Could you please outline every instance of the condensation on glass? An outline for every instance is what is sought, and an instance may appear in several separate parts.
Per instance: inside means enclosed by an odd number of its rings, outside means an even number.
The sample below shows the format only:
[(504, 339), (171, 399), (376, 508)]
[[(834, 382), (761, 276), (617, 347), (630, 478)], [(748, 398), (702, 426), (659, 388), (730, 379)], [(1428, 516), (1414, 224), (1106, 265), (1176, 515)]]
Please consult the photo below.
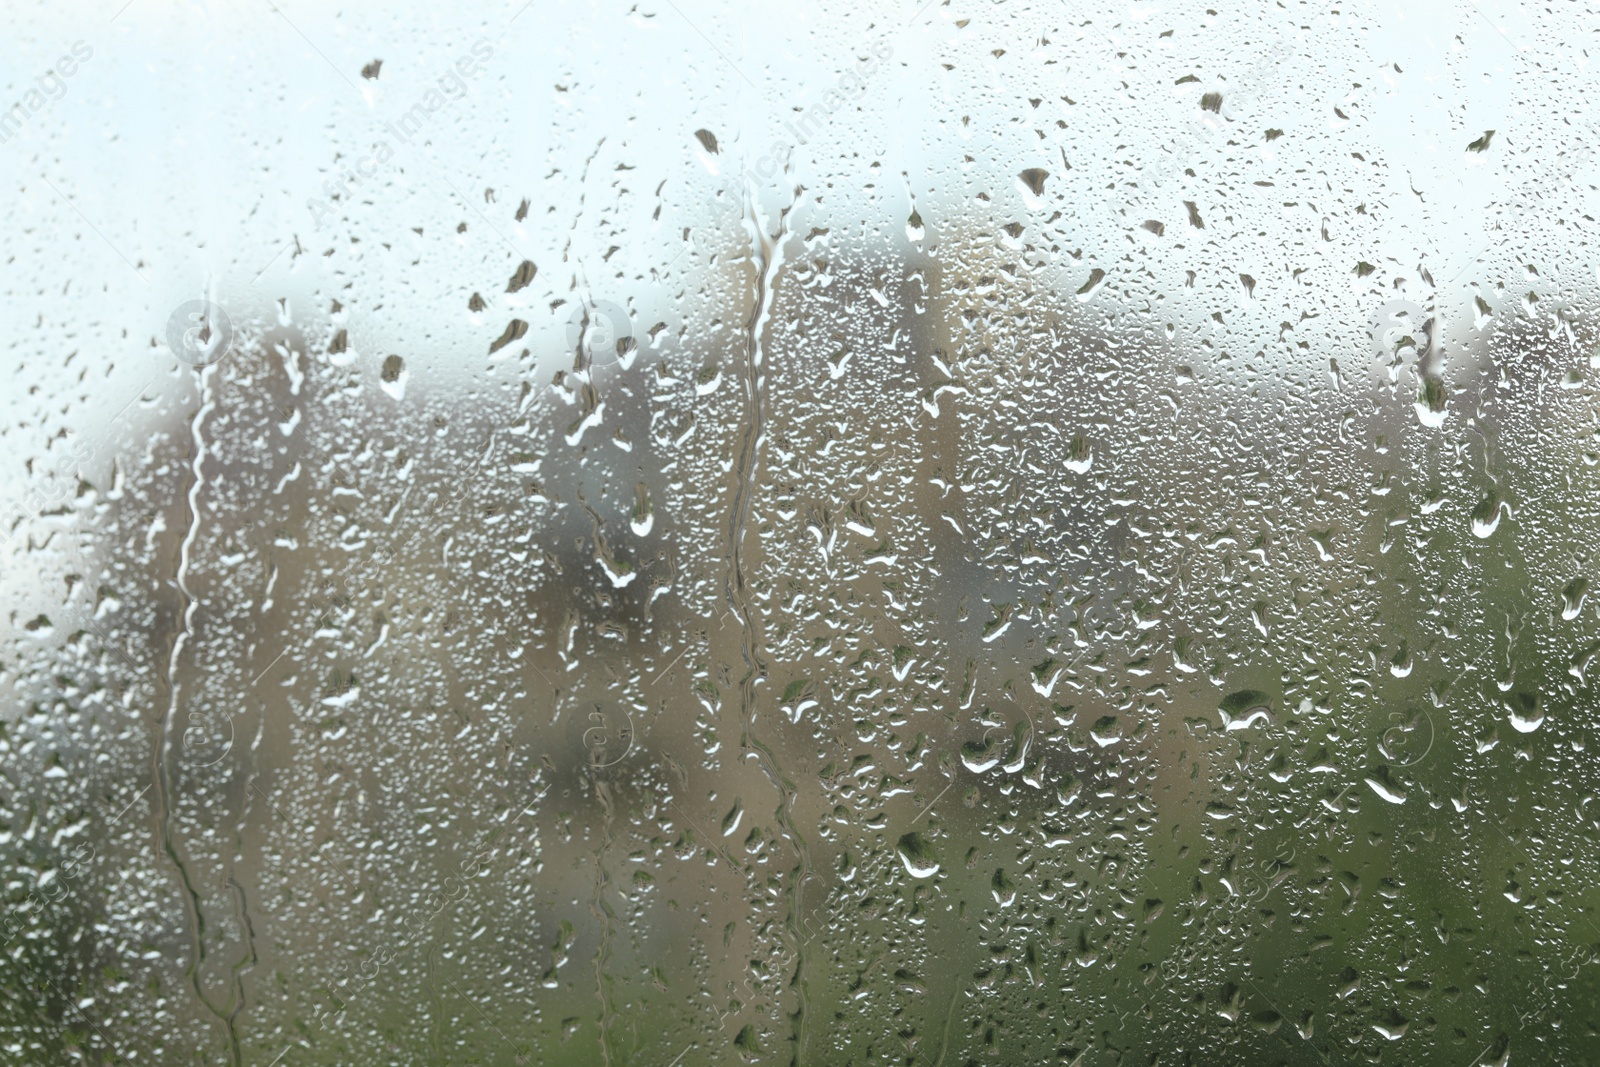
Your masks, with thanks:
[(1122, 8), (963, 0), (754, 13), (732, 4), (182, 8), (136, 0), (119, 12), (12, 11), (0, 154), (7, 187), (1, 545), (1, 1058), (11, 1064), (459, 1064), (1580, 1063), (1599, 1054), (1595, 558), (1600, 539), (1594, 10), (1483, 4)]

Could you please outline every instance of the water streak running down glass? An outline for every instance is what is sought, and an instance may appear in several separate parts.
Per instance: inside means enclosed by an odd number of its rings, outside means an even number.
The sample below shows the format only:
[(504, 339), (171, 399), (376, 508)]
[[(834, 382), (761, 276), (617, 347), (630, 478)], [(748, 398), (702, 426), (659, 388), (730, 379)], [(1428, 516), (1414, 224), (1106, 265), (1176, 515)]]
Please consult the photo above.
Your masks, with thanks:
[(1575, 1064), (1600, 1060), (1600, 606), (1600, 160), (1592, 63), (1600, 12), (1489, 3), (1197, 6), (934, 0), (762, 10), (711, 1), (350, 5), (114, 1), (7, 11), (0, 172), (9, 192), (0, 317), (9, 369), (0, 448), (0, 1061), (6, 1064), (457, 1065)]

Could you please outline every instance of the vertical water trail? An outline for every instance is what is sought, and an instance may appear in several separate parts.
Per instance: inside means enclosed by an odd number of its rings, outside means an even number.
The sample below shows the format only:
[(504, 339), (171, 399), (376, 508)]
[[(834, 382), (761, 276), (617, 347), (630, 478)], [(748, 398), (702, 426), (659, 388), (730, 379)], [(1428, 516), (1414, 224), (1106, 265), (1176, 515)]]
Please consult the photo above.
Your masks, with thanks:
[(729, 525), (728, 579), (724, 591), (742, 628), (741, 653), (747, 670), (740, 682), (741, 750), (755, 758), (781, 797), (776, 813), (780, 828), (796, 852), (796, 867), (787, 886), (788, 912), (785, 927), (795, 963), (791, 981), (799, 998), (791, 1041), (794, 1061), (798, 1062), (807, 1004), (803, 982), (804, 946), (798, 927), (798, 889), (809, 873), (809, 853), (793, 822), (795, 788), (782, 768), (773, 749), (759, 738), (755, 730), (756, 685), (766, 679), (766, 665), (762, 656), (758, 614), (750, 607), (743, 538), (746, 531), (765, 429), (766, 349), (763, 338), (770, 327), (776, 282), (783, 264), (783, 249), (789, 237), (789, 220), (803, 190), (796, 185), (788, 204), (780, 210), (776, 235), (770, 236), (756, 191), (746, 185), (744, 225), (751, 241), (752, 260), (756, 269), (754, 301), (745, 329), (746, 365), (743, 379), (747, 412), (740, 445)]
[[(199, 1002), (224, 1026), (228, 1034), (229, 1056), (235, 1067), (242, 1063), (237, 1018), (244, 1004), (243, 977), (255, 959), (253, 923), (245, 922), (245, 947), (240, 962), (231, 969), (232, 987), (222, 1008), (213, 1003), (203, 987), (202, 966), (206, 958), (204, 912), (188, 866), (176, 842), (174, 799), (181, 767), (175, 766), (174, 739), (183, 737), (179, 719), (182, 688), (178, 681), (181, 658), (194, 633), (194, 620), (200, 606), (189, 587), (191, 555), (201, 529), (200, 499), (207, 486), (204, 465), (209, 454), (202, 431), (205, 419), (218, 405), (212, 387), (217, 364), (200, 369), (197, 378), (200, 403), (189, 427), (194, 452), (190, 468), (192, 477), (185, 498), (189, 521), (178, 550), (174, 581), (182, 603), (181, 626), (173, 632), (163, 679), (167, 700), (155, 743), (154, 806), (160, 830), (161, 849), (171, 861), (179, 877), (190, 924), (191, 959), (187, 972)], [(243, 889), (229, 877), (228, 881), (238, 889), (242, 909)]]
[[(609, 785), (597, 777), (593, 783), (596, 797), (601, 803), (605, 814), (601, 838), (596, 847), (594, 858), (596, 868), (594, 889), (590, 902), (590, 911), (600, 925), (600, 937), (594, 961), (596, 993), (601, 1009), (598, 1024), (599, 1042), (603, 1067), (611, 1067), (613, 1060), (610, 1047), (609, 1028), (612, 1021), (613, 1011), (607, 992), (606, 967), (610, 960), (613, 912), (603, 895), (611, 880), (604, 864), (604, 855), (615, 839), (612, 828), (613, 808)], [(597, 771), (591, 764), (590, 775), (596, 775)]]

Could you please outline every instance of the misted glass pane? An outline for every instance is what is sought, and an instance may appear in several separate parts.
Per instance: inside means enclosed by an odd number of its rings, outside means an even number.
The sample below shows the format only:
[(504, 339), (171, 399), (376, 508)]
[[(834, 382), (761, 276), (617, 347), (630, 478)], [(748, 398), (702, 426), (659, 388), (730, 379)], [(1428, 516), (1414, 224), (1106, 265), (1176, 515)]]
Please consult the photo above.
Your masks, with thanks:
[(1101, 5), (945, 0), (765, 7), (714, 0), (318, 5), (301, 0), (112, 0), (9, 10), (0, 132), (4, 217), (0, 692), (0, 1061), (8, 1064), (453, 1065), (1579, 1064), (1600, 1061), (1600, 764), (1595, 756), (1600, 457), (1595, 11), (1579, 3)]

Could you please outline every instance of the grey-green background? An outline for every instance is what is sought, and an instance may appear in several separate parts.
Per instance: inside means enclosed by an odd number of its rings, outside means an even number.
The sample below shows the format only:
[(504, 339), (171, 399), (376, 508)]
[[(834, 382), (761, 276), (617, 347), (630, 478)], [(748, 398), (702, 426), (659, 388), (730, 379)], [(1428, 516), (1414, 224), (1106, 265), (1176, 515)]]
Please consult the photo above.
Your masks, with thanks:
[[(5, 1063), (316, 1064), (1574, 1064), (1600, 1057), (1600, 766), (1594, 753), (1599, 434), (1594, 61), (1600, 18), (1582, 3), (1387, 5), (816, 4), (772, 10), (698, 0), (445, 6), (133, 3), (16, 6), (5, 15), (4, 257), (0, 691), (0, 1043)], [(222, 359), (194, 368), (168, 342), (173, 310), (199, 299), (226, 313)]]

